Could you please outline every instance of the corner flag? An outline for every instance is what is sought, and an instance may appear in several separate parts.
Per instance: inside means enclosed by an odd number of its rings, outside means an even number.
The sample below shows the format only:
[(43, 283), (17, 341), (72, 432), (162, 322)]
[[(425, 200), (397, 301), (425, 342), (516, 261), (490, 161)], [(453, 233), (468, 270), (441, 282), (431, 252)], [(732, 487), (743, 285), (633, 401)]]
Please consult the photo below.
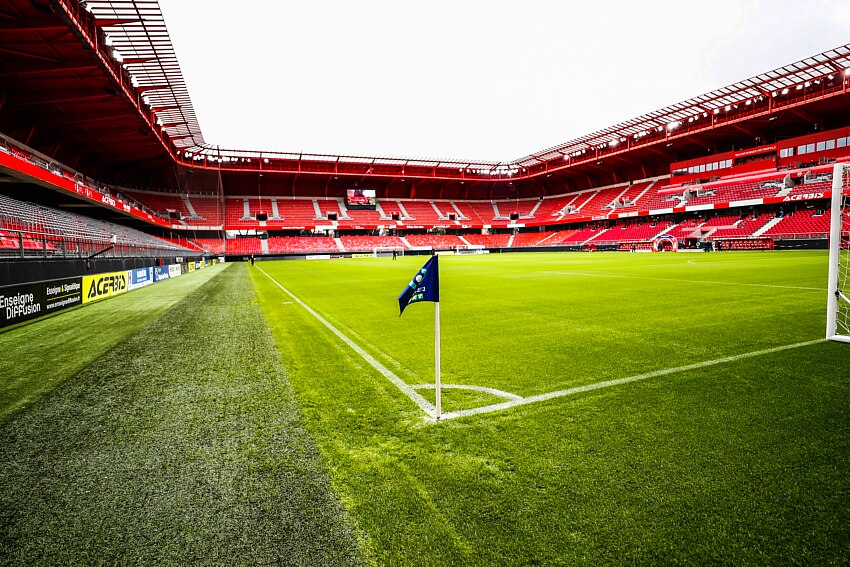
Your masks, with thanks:
[(441, 415), (441, 374), (440, 351), (440, 312), (438, 256), (434, 255), (423, 265), (398, 298), (400, 310), (400, 316), (408, 305), (422, 301), (434, 302), (435, 314), (435, 386), (436, 390), (435, 403), (435, 416), (438, 421)]
[(432, 256), (422, 267), (399, 296), (398, 300), (400, 308), (400, 316), (408, 305), (418, 302), (423, 301), (439, 302), (439, 285), (438, 256)]

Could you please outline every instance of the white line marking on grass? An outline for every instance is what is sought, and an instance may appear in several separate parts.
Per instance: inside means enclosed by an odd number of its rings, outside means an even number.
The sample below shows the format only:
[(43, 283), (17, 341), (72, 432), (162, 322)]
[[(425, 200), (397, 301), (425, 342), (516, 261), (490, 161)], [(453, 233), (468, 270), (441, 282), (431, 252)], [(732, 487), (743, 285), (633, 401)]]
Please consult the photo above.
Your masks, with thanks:
[[(452, 385), (443, 385), (444, 388), (463, 388), (485, 392), (510, 399), (505, 402), (442, 414), (441, 421), (463, 417), (500, 411), (523, 405), (546, 401), (552, 399), (647, 379), (711, 366), (822, 343), (827, 339), (819, 339), (810, 341), (781, 346), (678, 367), (655, 371), (633, 376), (605, 381), (527, 397), (523, 397), (496, 389), (480, 386)], [(408, 385), (392, 372), (277, 281), (259, 267), (254, 266), (283, 291), (336, 335), (379, 372), (389, 380), (422, 409), (433, 423), (436, 413), (436, 407), (422, 397), (415, 389), (434, 389), (435, 384)]]
[(607, 274), (588, 272), (560, 270), (556, 271), (541, 272), (545, 273), (562, 274), (579, 276), (647, 280), (671, 282), (690, 284), (730, 285), (760, 287), (825, 292), (826, 288), (781, 285), (740, 282), (695, 280), (672, 278), (664, 278), (637, 276), (630, 276), (618, 274)]
[(350, 339), (319, 314), (259, 267), (255, 267), (308, 312), (312, 315), (351, 348), (376, 370), (388, 379), (424, 411), (429, 416), (433, 418), (436, 414), (436, 408), (411, 387)]
[(445, 420), (499, 411), (515, 407), (594, 390), (610, 387), (661, 376), (677, 373), (769, 354), (813, 345), (825, 342), (825, 338), (810, 341), (766, 349), (698, 363), (646, 373), (638, 375), (580, 386), (568, 389), (541, 394), (486, 406), (446, 413), (442, 414), (441, 419)]
[[(478, 391), (488, 393), (495, 396), (515, 400), (523, 400), (522, 396), (500, 390), (493, 388), (483, 386), (448, 384), (442, 384), (441, 389), (462, 389)], [(419, 384), (410, 386), (415, 389), (436, 389), (436, 384), (432, 383), (427, 384)]]

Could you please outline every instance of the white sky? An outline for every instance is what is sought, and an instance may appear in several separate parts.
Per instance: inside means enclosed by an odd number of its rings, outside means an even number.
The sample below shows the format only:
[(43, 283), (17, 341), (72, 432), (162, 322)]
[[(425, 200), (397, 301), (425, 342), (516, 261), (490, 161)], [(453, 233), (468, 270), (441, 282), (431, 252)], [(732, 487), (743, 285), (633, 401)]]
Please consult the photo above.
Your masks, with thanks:
[(597, 0), (585, 1), (387, 1), (159, 0), (206, 142), (227, 148), (377, 156), (456, 158), (509, 161), (628, 119), (850, 42), (850, 3), (846, 0), (714, 0), (710, 2)]

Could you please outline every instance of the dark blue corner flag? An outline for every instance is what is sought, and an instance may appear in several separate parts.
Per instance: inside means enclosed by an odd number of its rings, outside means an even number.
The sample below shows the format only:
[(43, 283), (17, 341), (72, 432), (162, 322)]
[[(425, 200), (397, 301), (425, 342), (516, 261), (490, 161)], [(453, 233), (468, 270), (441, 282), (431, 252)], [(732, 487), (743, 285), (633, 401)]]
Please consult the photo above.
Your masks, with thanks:
[(400, 309), (400, 316), (408, 305), (418, 302), (423, 301), (439, 302), (439, 285), (438, 256), (431, 257), (417, 273), (398, 298)]

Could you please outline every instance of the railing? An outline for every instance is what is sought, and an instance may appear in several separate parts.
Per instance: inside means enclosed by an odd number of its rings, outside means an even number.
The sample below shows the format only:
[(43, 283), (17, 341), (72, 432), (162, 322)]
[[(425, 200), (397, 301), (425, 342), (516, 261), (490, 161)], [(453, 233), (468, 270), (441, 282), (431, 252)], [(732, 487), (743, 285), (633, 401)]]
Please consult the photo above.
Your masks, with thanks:
[(113, 242), (107, 239), (71, 237), (32, 231), (12, 230), (3, 228), (0, 232), (0, 258), (32, 259), (43, 258), (60, 259), (89, 258), (94, 256), (108, 258), (139, 257), (161, 257), (192, 256), (198, 254), (187, 250), (169, 246), (165, 243), (161, 246), (155, 246), (148, 243), (134, 242)]

